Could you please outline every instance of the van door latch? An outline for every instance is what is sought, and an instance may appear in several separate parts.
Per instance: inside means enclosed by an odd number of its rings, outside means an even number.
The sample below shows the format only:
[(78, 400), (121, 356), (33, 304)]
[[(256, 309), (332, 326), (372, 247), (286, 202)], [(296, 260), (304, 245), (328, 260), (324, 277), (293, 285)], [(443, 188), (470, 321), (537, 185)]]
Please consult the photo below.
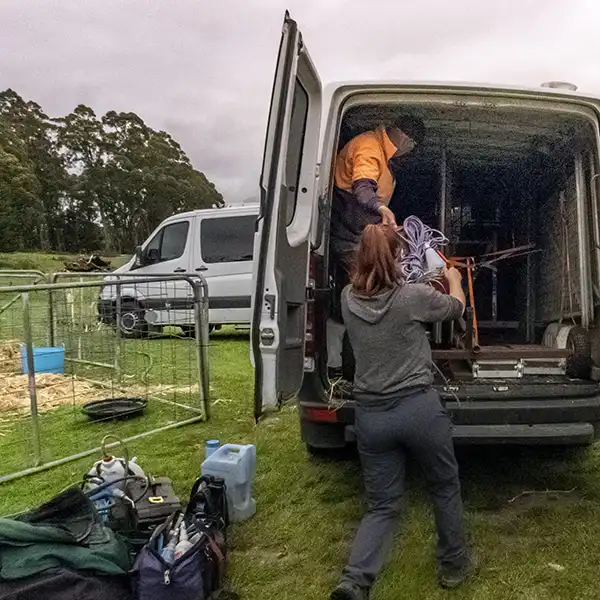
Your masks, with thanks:
[(321, 300), (327, 300), (331, 292), (331, 288), (318, 288), (312, 285), (308, 285), (306, 288), (306, 299), (310, 301)]
[(275, 308), (276, 298), (274, 294), (265, 294), (264, 297), (264, 301), (268, 304), (269, 312), (270, 319), (273, 320), (275, 316)]

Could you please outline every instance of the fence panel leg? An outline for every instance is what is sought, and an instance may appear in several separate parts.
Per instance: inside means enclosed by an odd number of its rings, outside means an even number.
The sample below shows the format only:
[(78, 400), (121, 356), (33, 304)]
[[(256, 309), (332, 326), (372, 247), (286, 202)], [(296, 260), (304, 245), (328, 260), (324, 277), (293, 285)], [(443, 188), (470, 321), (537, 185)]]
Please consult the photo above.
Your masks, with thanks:
[(23, 321), (25, 341), (27, 356), (28, 382), (28, 388), (30, 400), (30, 406), (32, 425), (32, 429), (34, 460), (34, 466), (38, 466), (42, 464), (40, 434), (37, 405), (36, 381), (35, 377), (34, 360), (34, 350), (32, 338), (32, 334), (30, 310), (30, 303), (29, 292), (23, 292), (22, 296), (23, 306)]
[(199, 288), (194, 287), (195, 298), (194, 307), (195, 329), (197, 349), (198, 371), (199, 384), (205, 419), (209, 421), (210, 415), (210, 383), (209, 364), (207, 352), (209, 341), (209, 335), (208, 300), (203, 292), (201, 298), (199, 294)]

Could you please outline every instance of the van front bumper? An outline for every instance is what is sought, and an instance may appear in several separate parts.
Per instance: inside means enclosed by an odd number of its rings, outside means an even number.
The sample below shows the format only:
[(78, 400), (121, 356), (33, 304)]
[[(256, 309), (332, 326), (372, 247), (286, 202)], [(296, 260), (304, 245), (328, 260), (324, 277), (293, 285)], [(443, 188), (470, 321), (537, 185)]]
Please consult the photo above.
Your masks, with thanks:
[(115, 310), (114, 301), (107, 299), (99, 299), (97, 304), (98, 320), (103, 323), (108, 324), (113, 324), (115, 321)]

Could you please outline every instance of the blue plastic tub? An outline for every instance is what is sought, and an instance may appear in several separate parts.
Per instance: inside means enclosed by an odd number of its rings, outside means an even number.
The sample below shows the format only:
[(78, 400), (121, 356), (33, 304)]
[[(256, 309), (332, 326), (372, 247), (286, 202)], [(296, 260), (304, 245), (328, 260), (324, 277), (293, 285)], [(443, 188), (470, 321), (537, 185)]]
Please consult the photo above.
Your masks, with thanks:
[[(65, 355), (64, 346), (58, 347), (34, 348), (33, 353), (34, 373), (47, 373), (64, 374), (64, 369)], [(28, 375), (27, 352), (27, 347), (21, 344), (21, 360), (23, 373)]]

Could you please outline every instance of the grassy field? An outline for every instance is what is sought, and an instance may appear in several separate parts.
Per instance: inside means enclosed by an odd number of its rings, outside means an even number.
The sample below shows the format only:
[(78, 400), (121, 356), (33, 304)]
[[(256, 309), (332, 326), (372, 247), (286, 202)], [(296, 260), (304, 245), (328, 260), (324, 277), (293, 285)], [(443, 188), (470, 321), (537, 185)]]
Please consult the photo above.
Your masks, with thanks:
[[(299, 440), (296, 408), (289, 406), (255, 426), (252, 416), (252, 371), (249, 363), (247, 335), (226, 330), (211, 337), (212, 419), (207, 423), (185, 427), (137, 441), (130, 449), (148, 473), (170, 476), (183, 499), (199, 472), (205, 439), (218, 438), (224, 441), (257, 444), (258, 471), (254, 486), (258, 512), (252, 520), (232, 527), (229, 586), (247, 600), (314, 600), (327, 597), (343, 566), (356, 525), (364, 509), (359, 467), (356, 460), (332, 461), (310, 459)], [(421, 599), (523, 600), (594, 599), (600, 597), (597, 583), (600, 560), (600, 453), (596, 447), (579, 451), (520, 449), (470, 449), (459, 452), (469, 534), (484, 560), (481, 574), (468, 585), (451, 593), (436, 588), (433, 558), (434, 534), (430, 507), (418, 472), (410, 472), (406, 512), (389, 565), (373, 593), (373, 600)], [(87, 459), (0, 486), (0, 514), (8, 514), (43, 502), (87, 471), (94, 459)], [(67, 430), (53, 437), (52, 443), (58, 453), (76, 432)], [(112, 425), (89, 427), (90, 444), (96, 444)]]

